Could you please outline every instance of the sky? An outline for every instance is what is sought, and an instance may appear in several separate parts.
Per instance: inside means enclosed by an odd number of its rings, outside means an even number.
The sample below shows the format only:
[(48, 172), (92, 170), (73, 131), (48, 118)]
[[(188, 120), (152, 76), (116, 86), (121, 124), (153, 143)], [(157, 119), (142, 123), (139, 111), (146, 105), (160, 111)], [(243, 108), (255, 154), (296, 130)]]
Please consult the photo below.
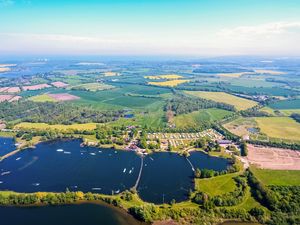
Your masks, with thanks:
[(0, 55), (179, 55), (202, 56), (248, 55), (300, 56), (300, 0), (294, 0), (80, 0), (0, 0)]

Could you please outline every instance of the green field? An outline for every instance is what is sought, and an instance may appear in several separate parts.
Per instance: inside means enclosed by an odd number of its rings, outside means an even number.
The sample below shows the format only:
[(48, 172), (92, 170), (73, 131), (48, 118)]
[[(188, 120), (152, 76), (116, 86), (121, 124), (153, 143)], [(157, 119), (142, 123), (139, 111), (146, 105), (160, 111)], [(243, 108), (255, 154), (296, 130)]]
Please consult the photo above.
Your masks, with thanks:
[(239, 175), (235, 173), (233, 174), (228, 174), (211, 178), (201, 179), (195, 179), (195, 190), (203, 192), (208, 194), (211, 196), (215, 196), (224, 194), (228, 192), (234, 191), (236, 187), (236, 184), (233, 178)]
[(29, 100), (36, 102), (58, 102), (53, 98), (51, 97), (46, 94), (40, 94), (42, 95), (37, 95), (29, 98)]
[(300, 171), (279, 170), (257, 169), (259, 168), (251, 167), (251, 170), (254, 174), (260, 181), (266, 185), (270, 185), (289, 186), (299, 186), (300, 184)]
[(213, 92), (195, 91), (185, 91), (187, 94), (202, 98), (224, 103), (232, 105), (238, 110), (245, 110), (249, 108), (251, 108), (257, 105), (259, 103), (250, 100), (238, 97), (235, 96), (224, 92)]
[(77, 130), (93, 130), (96, 128), (97, 124), (95, 123), (77, 124), (67, 125), (51, 125), (44, 123), (31, 123), (26, 122), (18, 124), (13, 128), (18, 129), (32, 129), (41, 130), (56, 129), (62, 131), (67, 131), (68, 129)]
[(261, 133), (263, 133), (270, 137), (281, 139), (286, 139), (299, 141), (300, 139), (300, 123), (298, 123), (294, 120), (288, 117), (260, 117), (255, 119), (261, 131)]
[(274, 109), (300, 109), (300, 99), (294, 99), (292, 100), (288, 100), (280, 101), (269, 104), (269, 108), (270, 107)]
[(95, 92), (93, 91), (98, 91), (107, 90), (115, 88), (114, 86), (106, 84), (100, 83), (85, 83), (87, 84), (82, 84), (69, 87), (71, 88), (69, 89), (78, 90), (85, 90)]
[(208, 122), (211, 121), (211, 122), (220, 120), (229, 115), (233, 113), (232, 112), (220, 109), (216, 109), (212, 108), (214, 109), (205, 109), (186, 114), (179, 115), (174, 118), (174, 122), (177, 128), (183, 128), (196, 127), (204, 123), (204, 122)]

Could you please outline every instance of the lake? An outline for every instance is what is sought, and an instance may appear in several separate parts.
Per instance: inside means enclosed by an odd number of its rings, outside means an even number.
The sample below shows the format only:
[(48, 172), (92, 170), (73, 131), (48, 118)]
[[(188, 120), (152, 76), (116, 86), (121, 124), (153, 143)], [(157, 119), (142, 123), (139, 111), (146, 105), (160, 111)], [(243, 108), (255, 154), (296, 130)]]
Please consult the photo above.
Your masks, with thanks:
[[(41, 143), (34, 148), (30, 148), (20, 152), (0, 162), (0, 190), (11, 190), (19, 192), (27, 192), (46, 191), (61, 192), (67, 190), (99, 193), (108, 194), (113, 194), (121, 192), (134, 186), (138, 176), (141, 165), (141, 158), (133, 152), (91, 147), (80, 147), (81, 140), (60, 140)], [(186, 199), (190, 189), (193, 189), (193, 172), (191, 164), (196, 168), (206, 168), (220, 171), (225, 169), (228, 165), (228, 161), (222, 158), (212, 157), (202, 152), (192, 152), (189, 158), (190, 162), (184, 157), (174, 153), (161, 152), (149, 155), (144, 158), (143, 168), (140, 181), (137, 187), (140, 197), (144, 200), (150, 202), (157, 203), (170, 202), (173, 198), (178, 202)]]
[(0, 207), (1, 225), (31, 225), (35, 224), (42, 225), (81, 225), (85, 224), (90, 225), (138, 225), (147, 224), (138, 221), (124, 211), (110, 206), (106, 204), (79, 204), (77, 205), (54, 206), (32, 207)]

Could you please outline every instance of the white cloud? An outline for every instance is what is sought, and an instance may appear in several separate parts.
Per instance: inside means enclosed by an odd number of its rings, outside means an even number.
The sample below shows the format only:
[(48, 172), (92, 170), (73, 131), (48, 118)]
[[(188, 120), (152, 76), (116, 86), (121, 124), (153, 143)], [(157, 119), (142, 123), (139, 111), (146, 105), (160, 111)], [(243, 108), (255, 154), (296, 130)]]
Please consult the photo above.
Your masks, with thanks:
[(0, 7), (5, 7), (13, 5), (15, 2), (12, 0), (0, 0)]
[(300, 39), (300, 22), (296, 21), (294, 22), (278, 22), (263, 24), (259, 24), (255, 26), (241, 26), (233, 28), (227, 28), (217, 31), (208, 31), (204, 29), (190, 30), (186, 32), (168, 31), (130, 32), (121, 32), (115, 33), (103, 31), (97, 35), (89, 36), (85, 36), (64, 34), (0, 33), (0, 54), (17, 53), (22, 53), (81, 54), (159, 54), (216, 55), (261, 54), (290, 55), (300, 55), (300, 46), (298, 43)]
[(248, 39), (260, 37), (264, 36), (265, 37), (270, 37), (272, 36), (285, 34), (289, 32), (300, 31), (300, 21), (295, 21), (297, 22), (277, 22), (262, 24), (257, 25), (253, 26), (240, 26), (233, 28), (226, 28), (221, 30), (218, 34), (220, 36), (227, 38), (248, 38)]

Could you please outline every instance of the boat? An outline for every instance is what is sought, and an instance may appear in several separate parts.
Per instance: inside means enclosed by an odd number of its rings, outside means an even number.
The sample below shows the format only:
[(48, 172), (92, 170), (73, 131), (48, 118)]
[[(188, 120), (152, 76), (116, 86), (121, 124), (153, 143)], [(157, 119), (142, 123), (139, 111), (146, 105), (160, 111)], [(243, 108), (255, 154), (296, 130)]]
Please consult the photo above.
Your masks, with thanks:
[(71, 152), (65, 151), (64, 150), (64, 154), (71, 154)]
[(94, 187), (94, 188), (91, 189), (93, 190), (100, 190), (102, 189), (98, 187)]
[(22, 157), (18, 157), (17, 159), (16, 157), (16, 161), (20, 160), (21, 158)]
[(39, 183), (34, 183), (31, 185), (35, 186), (39, 186), (41, 184)]
[(0, 184), (4, 183), (2, 182), (4, 181), (0, 181)]
[(130, 175), (132, 172), (132, 170), (130, 170), (129, 173)]
[(95, 156), (97, 154), (93, 153), (91, 153), (89, 154)]
[(117, 194), (121, 191), (119, 190), (115, 191), (115, 193)]
[(7, 172), (3, 172), (2, 171), (1, 176), (6, 175), (12, 173), (9, 171), (5, 171)]
[(61, 149), (58, 149), (55, 151), (59, 152), (63, 152), (65, 150)]
[(102, 153), (102, 151), (99, 151), (97, 152)]
[(124, 168), (123, 173), (127, 172), (126, 171), (126, 168)]
[(151, 157), (149, 158), (153, 161), (155, 160)]

